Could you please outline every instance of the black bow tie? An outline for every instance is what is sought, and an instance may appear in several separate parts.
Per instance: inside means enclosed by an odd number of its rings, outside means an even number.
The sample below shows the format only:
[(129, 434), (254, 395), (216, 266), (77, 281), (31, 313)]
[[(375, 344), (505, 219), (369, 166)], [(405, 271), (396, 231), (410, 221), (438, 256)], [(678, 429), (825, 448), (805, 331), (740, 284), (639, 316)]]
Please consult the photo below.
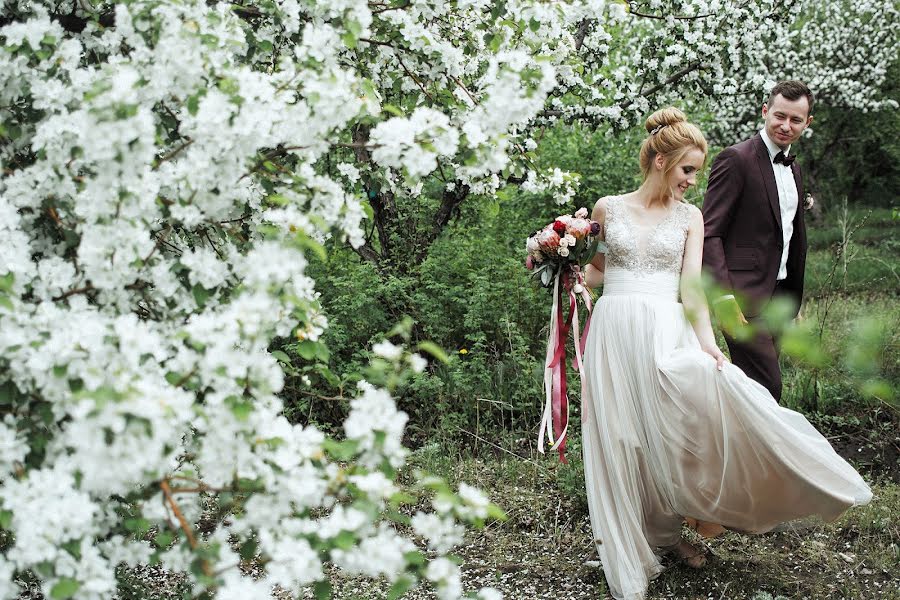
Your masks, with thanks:
[(782, 164), (788, 168), (794, 161), (796, 157), (794, 155), (786, 156), (783, 151), (779, 151), (773, 159), (773, 164)]

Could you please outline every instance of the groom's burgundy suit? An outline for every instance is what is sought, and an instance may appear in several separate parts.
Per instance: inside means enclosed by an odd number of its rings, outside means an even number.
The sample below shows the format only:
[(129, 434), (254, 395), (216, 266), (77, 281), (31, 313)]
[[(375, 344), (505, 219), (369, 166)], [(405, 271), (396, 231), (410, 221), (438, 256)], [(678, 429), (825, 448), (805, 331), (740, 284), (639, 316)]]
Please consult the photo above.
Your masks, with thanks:
[[(705, 229), (703, 264), (721, 286), (736, 293), (741, 302), (742, 311), (750, 322), (760, 326), (757, 316), (774, 295), (785, 295), (794, 301), (798, 311), (802, 298), (807, 243), (803, 214), (803, 187), (799, 165), (795, 161), (790, 167), (797, 190), (798, 205), (793, 220), (793, 232), (790, 238), (785, 279), (777, 280), (783, 253), (782, 213), (771, 156), (761, 136), (757, 134), (752, 138), (723, 150), (713, 162), (703, 206)], [(732, 361), (750, 377), (765, 386), (778, 401), (781, 395), (781, 377), (778, 361), (778, 349), (771, 335), (763, 331), (752, 342), (742, 343), (726, 336)]]

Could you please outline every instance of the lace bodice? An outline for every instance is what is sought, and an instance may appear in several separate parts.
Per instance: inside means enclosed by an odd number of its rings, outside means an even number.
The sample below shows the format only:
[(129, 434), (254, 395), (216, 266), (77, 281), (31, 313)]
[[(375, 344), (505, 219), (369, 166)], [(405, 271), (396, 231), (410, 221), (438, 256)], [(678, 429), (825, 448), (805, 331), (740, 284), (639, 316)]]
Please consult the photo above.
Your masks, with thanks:
[(645, 273), (666, 272), (680, 274), (686, 240), (690, 222), (690, 206), (679, 201), (660, 222), (653, 226), (643, 227), (635, 223), (631, 217), (629, 208), (622, 197), (611, 197), (607, 204), (605, 228), (605, 241), (608, 247), (606, 262), (607, 267), (617, 267), (641, 274)]

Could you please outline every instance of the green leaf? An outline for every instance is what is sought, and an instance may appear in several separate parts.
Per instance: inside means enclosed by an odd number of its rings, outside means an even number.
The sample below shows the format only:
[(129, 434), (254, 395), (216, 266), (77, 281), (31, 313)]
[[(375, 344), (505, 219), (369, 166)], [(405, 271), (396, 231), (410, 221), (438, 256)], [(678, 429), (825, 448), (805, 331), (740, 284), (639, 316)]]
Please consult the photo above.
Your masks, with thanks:
[(154, 542), (158, 548), (162, 549), (166, 549), (171, 543), (175, 538), (174, 533), (169, 530), (163, 530), (154, 537)]
[(246, 421), (253, 409), (253, 406), (251, 402), (245, 399), (234, 396), (230, 396), (226, 400), (232, 413), (238, 421)]
[(302, 249), (309, 250), (323, 262), (327, 260), (327, 253), (323, 245), (310, 237), (304, 232), (298, 231), (295, 237), (296, 241)]
[(340, 35), (342, 41), (348, 48), (353, 49), (357, 48), (358, 42), (358, 37), (354, 35), (350, 32), (345, 32)]
[(187, 106), (189, 114), (196, 117), (199, 107), (199, 103), (200, 95), (193, 95), (188, 98), (187, 102)]
[(0, 528), (5, 529), (10, 529), (13, 516), (13, 512), (9, 510), (0, 509)]
[(492, 36), (492, 38), (488, 44), (492, 52), (497, 53), (504, 41), (504, 37), (501, 33), (496, 35)]
[(426, 556), (422, 551), (414, 550), (404, 553), (404, 559), (407, 564), (415, 566), (423, 566), (426, 562)]
[(279, 361), (285, 364), (290, 365), (292, 360), (290, 358), (285, 352), (278, 350), (271, 352), (271, 355)]
[(582, 259), (579, 261), (579, 265), (584, 266), (590, 262), (594, 257), (597, 251), (600, 242), (599, 238), (595, 238), (587, 247), (583, 254), (580, 255)]
[(282, 194), (272, 194), (266, 197), (266, 201), (269, 203), (280, 206), (285, 206), (289, 204), (290, 200)]
[(340, 379), (327, 367), (323, 365), (320, 365), (317, 370), (320, 376), (324, 378), (327, 383), (333, 387), (340, 387)]
[(143, 518), (129, 518), (124, 520), (124, 525), (126, 529), (138, 535), (142, 535), (149, 531), (150, 527), (149, 521)]
[(415, 586), (416, 582), (415, 580), (407, 576), (402, 576), (396, 580), (388, 592), (385, 600), (397, 600), (403, 596), (407, 592)]
[(358, 442), (355, 440), (344, 440), (339, 442), (329, 438), (323, 441), (322, 447), (325, 452), (334, 459), (338, 461), (348, 461), (356, 454), (358, 447)]
[(241, 546), (239, 552), (240, 555), (243, 560), (248, 560), (252, 559), (256, 555), (258, 544), (257, 540), (253, 539), (247, 539)]
[(309, 340), (304, 340), (297, 345), (297, 354), (306, 360), (313, 360), (317, 354), (317, 343)]
[(509, 518), (504, 511), (498, 506), (492, 503), (488, 503), (487, 509), (488, 517), (495, 520), (501, 521), (505, 521)]
[(76, 580), (71, 578), (63, 578), (54, 585), (51, 589), (51, 597), (55, 600), (64, 600), (75, 595), (80, 587), (81, 583)]
[(335, 547), (342, 550), (351, 550), (356, 544), (357, 540), (357, 536), (353, 533), (349, 531), (342, 531), (332, 538), (332, 541)]
[(864, 382), (861, 390), (864, 396), (872, 398), (879, 398), (883, 400), (890, 401), (894, 399), (895, 395), (895, 390), (889, 381), (882, 379), (872, 379)]
[(436, 344), (430, 341), (423, 341), (418, 344), (417, 348), (420, 350), (429, 354), (437, 360), (445, 364), (449, 363), (449, 359), (446, 353)]
[(382, 110), (393, 115), (397, 117), (402, 117), (404, 113), (401, 109), (394, 105), (385, 102), (382, 106)]
[(0, 385), (0, 405), (7, 404), (13, 404), (21, 395), (17, 387), (11, 382), (7, 381)]
[(14, 274), (10, 272), (0, 277), (0, 291), (8, 292), (12, 291), (12, 287), (15, 279)]
[(398, 335), (407, 340), (411, 334), (414, 323), (413, 320), (410, 316), (406, 315), (398, 322), (384, 335), (387, 339)]
[(81, 538), (76, 540), (70, 540), (62, 544), (62, 548), (68, 552), (72, 556), (77, 560), (81, 560)]
[(199, 308), (204, 308), (207, 301), (211, 294), (206, 288), (199, 284), (195, 284), (192, 289), (192, 293), (195, 300)]
[(361, 206), (368, 220), (374, 220), (374, 209), (368, 201), (366, 201), (361, 203)]
[(314, 592), (316, 600), (329, 600), (332, 595), (332, 587), (329, 581), (319, 581), (314, 584)]
[(409, 526), (411, 525), (411, 518), (408, 516), (398, 511), (394, 510), (388, 510), (384, 512), (385, 518), (391, 521), (402, 525)]

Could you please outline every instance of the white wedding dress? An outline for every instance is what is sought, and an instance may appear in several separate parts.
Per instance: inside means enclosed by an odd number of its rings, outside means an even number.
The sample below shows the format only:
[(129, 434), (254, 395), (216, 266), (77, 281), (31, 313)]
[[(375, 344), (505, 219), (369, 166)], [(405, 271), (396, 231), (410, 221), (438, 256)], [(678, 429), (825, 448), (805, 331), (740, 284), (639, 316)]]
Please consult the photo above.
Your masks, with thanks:
[(690, 214), (688, 205), (678, 203), (656, 227), (646, 230), (633, 223), (623, 198), (609, 199), (605, 227), (607, 251), (603, 293), (593, 310), (585, 354), (583, 449), (587, 494), (593, 533), (610, 590), (616, 599), (644, 599), (649, 581), (662, 570), (657, 551), (678, 542), (684, 517), (751, 533), (763, 533), (786, 521), (814, 515), (830, 521), (852, 506), (868, 503), (873, 494), (858, 473), (834, 451), (826, 439), (801, 414), (779, 406), (767, 390), (729, 362), (718, 372), (714, 359), (702, 351), (679, 298), (679, 280)]

